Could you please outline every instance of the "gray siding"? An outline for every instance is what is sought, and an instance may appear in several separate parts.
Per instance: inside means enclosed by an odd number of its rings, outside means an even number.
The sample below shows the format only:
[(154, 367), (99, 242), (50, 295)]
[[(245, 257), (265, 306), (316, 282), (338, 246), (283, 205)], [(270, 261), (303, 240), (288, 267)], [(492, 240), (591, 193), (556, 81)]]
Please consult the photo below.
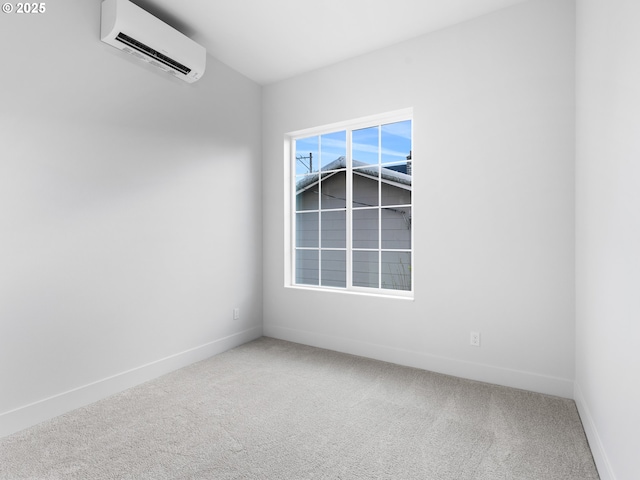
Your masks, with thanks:
[[(355, 170), (353, 180), (353, 245), (354, 250), (353, 267), (353, 285), (377, 288), (381, 273), (382, 288), (410, 290), (411, 269), (411, 253), (395, 251), (411, 249), (411, 206), (411, 187), (394, 185), (383, 180), (379, 193), (379, 179)], [(302, 284), (333, 286), (346, 287), (346, 219), (346, 171), (341, 171), (317, 174), (307, 180), (305, 189), (296, 195), (297, 214), (296, 219), (297, 247), (320, 249), (311, 251), (297, 251), (296, 282)], [(380, 238), (378, 234), (380, 221), (382, 228)]]

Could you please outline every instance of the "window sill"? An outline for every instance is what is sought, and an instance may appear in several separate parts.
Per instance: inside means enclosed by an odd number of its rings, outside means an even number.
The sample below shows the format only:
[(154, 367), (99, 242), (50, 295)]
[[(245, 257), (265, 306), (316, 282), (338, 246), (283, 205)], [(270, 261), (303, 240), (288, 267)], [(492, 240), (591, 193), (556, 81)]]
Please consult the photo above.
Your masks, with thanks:
[(382, 298), (389, 299), (409, 301), (414, 301), (414, 296), (413, 292), (392, 293), (388, 293), (384, 291), (377, 290), (375, 291), (351, 290), (339, 288), (323, 287), (319, 287), (300, 285), (285, 285), (285, 288), (290, 289), (297, 290), (318, 292), (324, 294), (329, 293), (333, 293), (351, 295)]

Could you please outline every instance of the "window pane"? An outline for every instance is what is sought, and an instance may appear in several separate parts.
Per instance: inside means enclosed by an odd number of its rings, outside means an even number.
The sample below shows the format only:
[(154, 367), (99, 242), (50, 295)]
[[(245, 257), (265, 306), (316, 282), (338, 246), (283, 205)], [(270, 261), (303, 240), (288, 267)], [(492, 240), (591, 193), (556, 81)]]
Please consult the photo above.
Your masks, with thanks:
[(346, 131), (342, 131), (329, 134), (322, 135), (320, 140), (321, 150), (321, 160), (322, 170), (332, 170), (346, 167)]
[(296, 140), (296, 174), (299, 175), (318, 171), (319, 159), (319, 136), (315, 136)]
[(322, 248), (346, 248), (346, 211), (340, 211), (322, 212), (321, 217), (321, 244)]
[(333, 251), (321, 250), (321, 257), (322, 279), (321, 283), (323, 286), (342, 287), (342, 288), (346, 287), (346, 251)]
[(379, 128), (376, 126), (352, 131), (352, 158), (354, 167), (373, 164), (376, 165), (379, 163)]
[(382, 251), (382, 288), (407, 291), (411, 291), (411, 253), (407, 252), (390, 252)]
[(354, 286), (375, 288), (379, 288), (379, 253), (367, 251), (366, 252), (358, 251), (353, 251), (353, 273), (352, 280)]
[(382, 249), (411, 249), (411, 207), (401, 207), (399, 208), (383, 208), (381, 211), (381, 227)]
[(337, 288), (379, 289), (404, 295), (412, 291), (411, 279), (412, 259), (412, 120), (395, 121), (398, 117), (388, 117), (386, 121), (366, 123), (353, 123), (357, 128), (347, 127), (337, 132), (331, 127), (309, 130), (305, 137), (293, 140), (295, 173), (291, 181), (295, 196), (293, 217), (294, 237), (293, 242), (295, 270), (291, 273), (297, 284)]
[(344, 170), (339, 172), (327, 174), (323, 173), (324, 177), (322, 181), (321, 190), (321, 208), (325, 209), (346, 208), (346, 173)]
[(379, 212), (377, 208), (373, 209), (354, 210), (352, 218), (353, 226), (353, 248), (370, 248), (377, 249), (379, 242)]
[(319, 208), (318, 201), (318, 184), (319, 178), (318, 174), (312, 174), (310, 175), (296, 176), (296, 207), (297, 211), (308, 210), (316, 210)]
[(407, 175), (392, 171), (383, 168), (383, 179), (387, 181), (381, 182), (381, 193), (382, 205), (407, 205), (411, 204), (411, 177)]
[(378, 166), (365, 169), (358, 169), (353, 171), (353, 207), (375, 206), (379, 205), (378, 180)]
[(296, 284), (319, 285), (319, 252), (316, 250), (296, 250)]
[(312, 213), (300, 213), (296, 214), (296, 247), (318, 247), (319, 237), (318, 215), (317, 211)]
[(382, 159), (382, 164), (391, 164), (403, 167), (406, 173), (407, 160), (411, 155), (411, 120), (382, 125), (381, 129)]

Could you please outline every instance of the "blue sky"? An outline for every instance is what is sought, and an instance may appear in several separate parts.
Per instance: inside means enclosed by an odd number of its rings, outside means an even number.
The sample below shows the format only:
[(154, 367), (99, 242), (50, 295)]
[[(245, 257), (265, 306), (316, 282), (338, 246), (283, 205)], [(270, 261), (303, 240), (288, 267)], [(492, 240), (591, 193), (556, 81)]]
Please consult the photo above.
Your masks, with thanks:
[[(384, 125), (380, 128), (372, 127), (353, 131), (353, 156), (355, 160), (378, 164), (379, 135), (381, 135), (382, 164), (399, 163), (404, 163), (411, 149), (411, 120), (399, 122)], [(308, 157), (311, 151), (313, 157), (313, 171), (317, 171), (320, 164), (324, 166), (341, 156), (346, 156), (346, 131), (341, 131), (333, 133), (299, 139), (296, 142), (296, 156)], [(296, 163), (296, 174), (308, 173), (308, 158)]]

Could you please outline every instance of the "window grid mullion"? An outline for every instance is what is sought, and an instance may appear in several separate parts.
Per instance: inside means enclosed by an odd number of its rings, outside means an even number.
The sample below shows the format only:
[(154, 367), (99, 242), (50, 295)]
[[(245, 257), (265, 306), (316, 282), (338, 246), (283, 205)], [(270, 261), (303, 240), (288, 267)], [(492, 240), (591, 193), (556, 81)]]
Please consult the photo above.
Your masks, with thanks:
[(353, 288), (353, 216), (352, 212), (353, 196), (353, 179), (352, 156), (352, 129), (348, 129), (346, 132), (346, 193), (346, 222), (347, 220), (346, 231), (346, 284), (348, 288)]
[(322, 135), (318, 135), (318, 211), (319, 209), (318, 216), (318, 285), (322, 286), (322, 211), (322, 142)]
[(378, 251), (378, 288), (382, 288), (382, 217), (381, 181), (382, 173), (381, 165), (382, 147), (382, 132), (381, 125), (378, 125), (378, 201)]

